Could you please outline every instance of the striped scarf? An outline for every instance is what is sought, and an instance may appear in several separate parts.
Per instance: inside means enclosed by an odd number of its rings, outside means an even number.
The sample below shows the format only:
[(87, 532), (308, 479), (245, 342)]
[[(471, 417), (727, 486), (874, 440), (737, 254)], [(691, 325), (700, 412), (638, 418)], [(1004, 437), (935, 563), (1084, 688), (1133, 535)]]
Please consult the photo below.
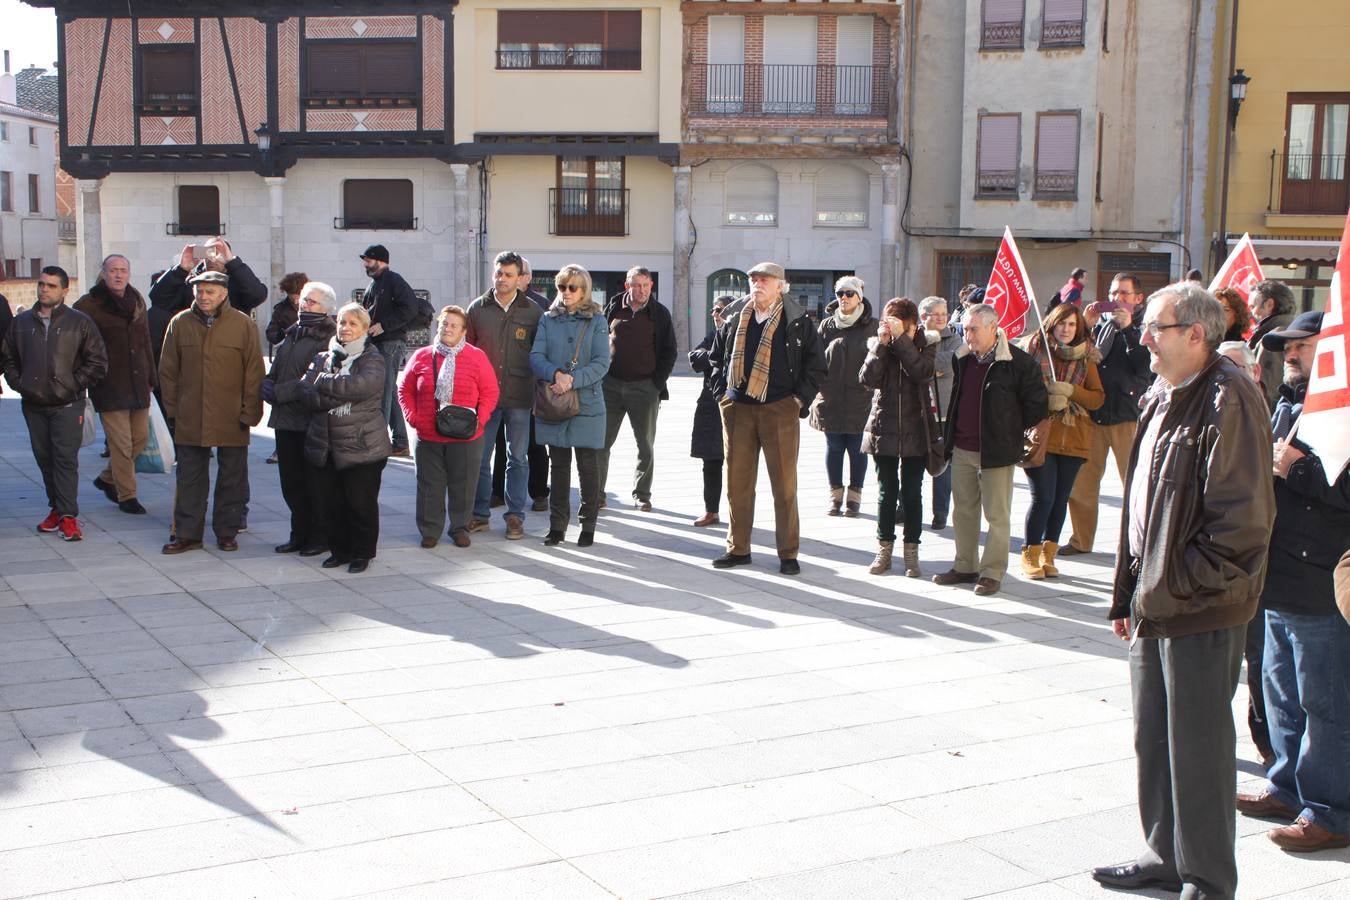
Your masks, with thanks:
[[(752, 399), (763, 402), (767, 395), (769, 380), (769, 372), (773, 338), (782, 317), (783, 305), (780, 300), (773, 309), (764, 325), (754, 359), (745, 392)], [(730, 362), (730, 369), (735, 386), (739, 388), (746, 383), (744, 372), (744, 362), (746, 335), (750, 319), (755, 313), (754, 304), (747, 302), (741, 312)]]
[(438, 340), (435, 345), (434, 354), (439, 354), (445, 357), (437, 377), (435, 388), (435, 398), (438, 403), (438, 408), (452, 403), (454, 381), (456, 370), (456, 361), (457, 357), (467, 344), (466, 338), (461, 337), (460, 341), (452, 347)]

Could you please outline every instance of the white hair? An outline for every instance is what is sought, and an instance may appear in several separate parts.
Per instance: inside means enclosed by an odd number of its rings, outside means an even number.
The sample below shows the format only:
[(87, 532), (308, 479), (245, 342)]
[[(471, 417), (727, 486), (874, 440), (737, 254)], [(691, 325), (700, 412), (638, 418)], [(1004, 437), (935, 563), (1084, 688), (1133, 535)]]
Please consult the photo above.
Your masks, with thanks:
[(973, 318), (978, 318), (985, 324), (991, 327), (996, 327), (999, 320), (999, 315), (996, 309), (990, 304), (981, 303), (968, 306), (964, 314), (964, 321), (968, 322)]
[(1235, 354), (1241, 358), (1240, 365), (1249, 368), (1256, 364), (1257, 358), (1254, 352), (1245, 341), (1235, 340), (1222, 342), (1216, 349), (1218, 354), (1226, 356), (1230, 354)]
[(334, 288), (324, 282), (310, 281), (304, 284), (299, 294), (302, 299), (307, 298), (311, 293), (318, 294), (317, 299), (323, 304), (326, 314), (332, 315), (337, 307), (337, 298)]
[(929, 296), (920, 303), (918, 308), (920, 316), (928, 315), (935, 307), (940, 305), (946, 309), (948, 308), (948, 303), (945, 298), (938, 296)]

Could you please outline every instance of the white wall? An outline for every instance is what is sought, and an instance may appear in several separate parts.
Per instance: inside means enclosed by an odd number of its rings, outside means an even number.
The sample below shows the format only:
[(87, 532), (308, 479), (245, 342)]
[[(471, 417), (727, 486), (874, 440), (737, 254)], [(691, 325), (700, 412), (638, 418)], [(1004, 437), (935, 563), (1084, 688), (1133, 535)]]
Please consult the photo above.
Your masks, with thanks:
[[(17, 259), (16, 277), (27, 278), (30, 274), (30, 259), (41, 259), (44, 265), (59, 265), (56, 222), (55, 161), (57, 131), (55, 123), (0, 111), (0, 119), (8, 123), (8, 141), (0, 142), (0, 171), (11, 172), (12, 212), (0, 212), (0, 260)], [(39, 212), (29, 213), (28, 177), (31, 173), (39, 176)], [(29, 126), (37, 127), (37, 146), (29, 144)]]

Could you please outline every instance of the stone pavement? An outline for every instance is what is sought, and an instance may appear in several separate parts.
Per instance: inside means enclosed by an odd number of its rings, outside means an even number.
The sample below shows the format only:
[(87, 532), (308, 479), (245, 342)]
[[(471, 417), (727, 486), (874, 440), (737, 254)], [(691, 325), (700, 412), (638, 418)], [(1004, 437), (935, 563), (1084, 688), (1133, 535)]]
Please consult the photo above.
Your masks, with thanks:
[[(467, 550), (417, 548), (412, 467), (395, 461), (385, 475), (380, 556), (361, 577), (272, 551), (287, 531), (266, 429), (257, 430), (251, 456), (253, 510), (238, 552), (163, 557), (172, 479), (144, 477), (145, 518), (122, 515), (91, 487), (98, 447), (85, 449), (81, 481), (85, 541), (71, 545), (33, 530), (46, 511), (17, 401), (0, 403), (0, 895), (111, 898), (548, 897), (1101, 897), (1087, 870), (1131, 858), (1138, 847), (1125, 649), (1103, 621), (1109, 556), (1066, 559), (1058, 581), (1032, 585), (1012, 575), (991, 599), (898, 576), (869, 577), (874, 521), (825, 518), (822, 436), (803, 428), (803, 576), (777, 576), (770, 532), (756, 531), (755, 566), (722, 573), (709, 568), (725, 533), (689, 527), (701, 510), (699, 466), (686, 455), (697, 380), (676, 377), (661, 416), (654, 512), (638, 514), (623, 502), (634, 455), (629, 433), (616, 446), (609, 503), (592, 550), (542, 548), (543, 516), (528, 517), (526, 542), (505, 542), (500, 519)], [(1350, 891), (1350, 852), (1294, 858), (1267, 842), (1264, 823), (1239, 820), (1241, 896), (1345, 897)], [(949, 567), (951, 530), (923, 537), (925, 573)], [(1111, 485), (1100, 547), (1112, 547), (1119, 486)], [(1244, 784), (1260, 772), (1245, 739), (1239, 748)], [(763, 476), (759, 522), (773, 524)], [(1028, 499), (1019, 476), (1016, 517)], [(1234, 709), (1245, 726), (1242, 688)]]

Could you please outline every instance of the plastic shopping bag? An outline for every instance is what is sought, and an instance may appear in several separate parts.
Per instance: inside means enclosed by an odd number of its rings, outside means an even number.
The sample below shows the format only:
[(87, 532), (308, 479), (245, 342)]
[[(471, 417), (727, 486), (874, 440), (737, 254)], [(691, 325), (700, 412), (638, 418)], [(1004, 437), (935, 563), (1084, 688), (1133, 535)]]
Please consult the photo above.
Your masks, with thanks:
[(172, 471), (175, 462), (174, 445), (166, 422), (157, 400), (152, 397), (148, 413), (148, 437), (145, 447), (135, 460), (135, 469), (137, 473), (158, 474), (167, 474)]
[(93, 444), (96, 439), (96, 425), (95, 421), (96, 415), (94, 406), (91, 399), (87, 398), (84, 404), (84, 411), (82, 421), (82, 426), (83, 430), (81, 442), (81, 447), (87, 447)]

